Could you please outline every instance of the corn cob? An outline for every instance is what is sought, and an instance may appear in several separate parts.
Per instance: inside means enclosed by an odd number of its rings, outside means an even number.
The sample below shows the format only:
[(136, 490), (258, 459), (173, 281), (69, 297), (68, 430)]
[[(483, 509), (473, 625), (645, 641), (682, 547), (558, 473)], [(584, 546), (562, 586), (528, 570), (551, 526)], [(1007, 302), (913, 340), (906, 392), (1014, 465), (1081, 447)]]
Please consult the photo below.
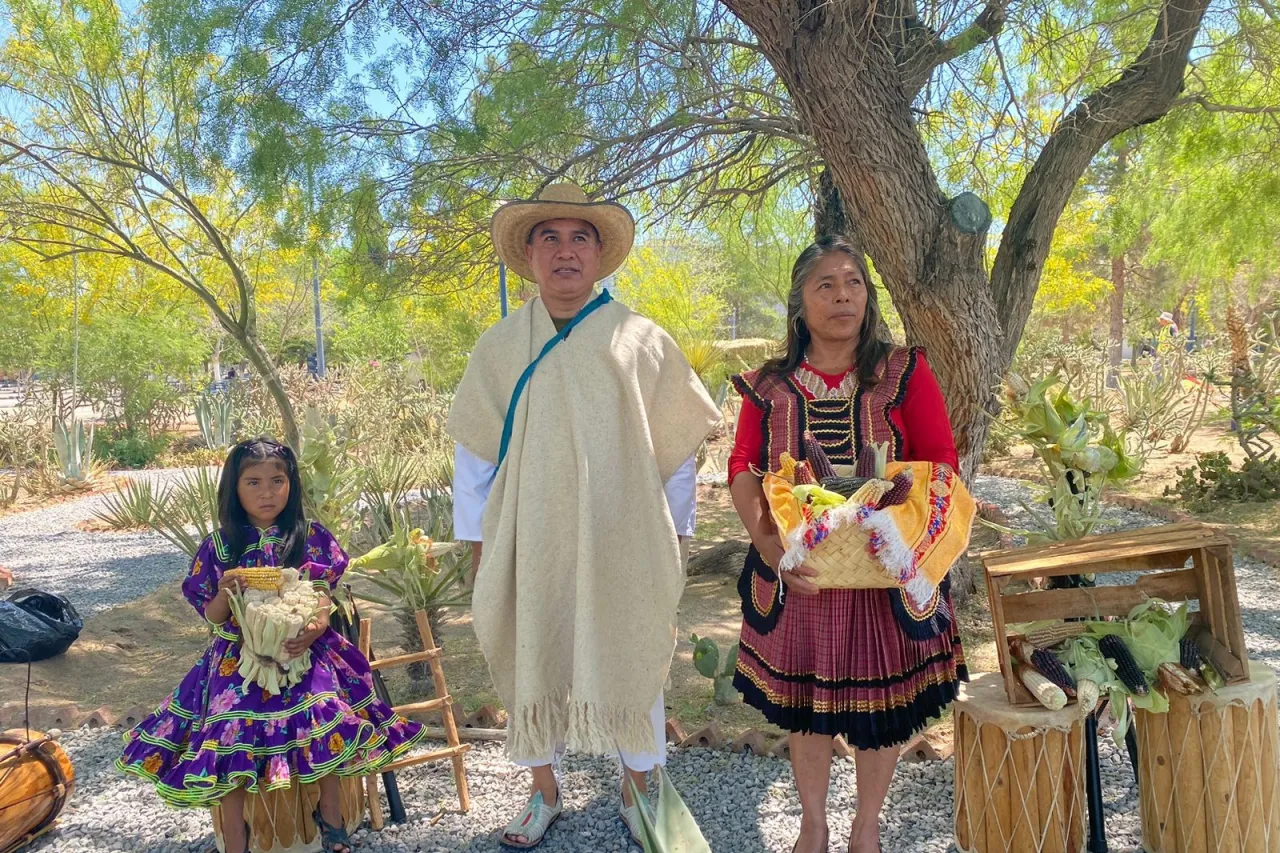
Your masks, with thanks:
[(1135, 695), (1146, 695), (1149, 690), (1147, 682), (1133, 655), (1120, 637), (1112, 634), (1099, 639), (1099, 650), (1110, 662), (1122, 683)]
[(1213, 690), (1217, 690), (1225, 687), (1225, 681), (1214, 665), (1206, 660), (1201, 663), (1199, 671), (1208, 686)]
[(1099, 685), (1094, 681), (1087, 679), (1082, 679), (1078, 682), (1077, 689), (1077, 701), (1080, 707), (1091, 713), (1096, 707), (1100, 698), (1101, 693)]
[(888, 450), (889, 444), (885, 442), (866, 446), (858, 456), (856, 462), (856, 476), (870, 478), (883, 478), (887, 461)]
[(1059, 659), (1051, 652), (1036, 647), (1024, 639), (1016, 638), (1010, 639), (1010, 649), (1015, 658), (1042, 675), (1059, 687), (1069, 697), (1076, 696), (1076, 684), (1074, 679)]
[(1180, 665), (1185, 668), (1194, 672), (1198, 670), (1203, 657), (1196, 641), (1190, 637), (1183, 637), (1180, 643)]
[(263, 590), (278, 590), (282, 582), (281, 570), (276, 568), (262, 567), (235, 568), (224, 574), (242, 579), (248, 588)]
[(868, 482), (868, 478), (835, 476), (823, 479), (820, 484), (826, 489), (848, 497), (852, 496), (860, 488)]
[(794, 475), (794, 485), (809, 485), (815, 482), (811, 469), (806, 461), (801, 461), (795, 464)]
[(1165, 662), (1160, 665), (1157, 672), (1158, 678), (1167, 695), (1174, 693), (1185, 695), (1190, 695), (1201, 692), (1201, 688), (1188, 671), (1177, 663)]
[(795, 484), (795, 469), (797, 462), (788, 452), (784, 452), (780, 458), (780, 469), (778, 472), (778, 476)]
[(1026, 640), (1038, 648), (1049, 649), (1067, 640), (1083, 634), (1087, 626), (1086, 622), (1061, 622), (1026, 633)]
[(836, 473), (824, 449), (810, 431), (804, 431), (803, 436), (803, 442), (805, 454), (815, 478), (821, 481), (828, 478), (835, 477)]
[(1017, 673), (1019, 678), (1041, 705), (1050, 710), (1059, 710), (1066, 706), (1067, 696), (1063, 690), (1043, 675), (1030, 667), (1017, 667)]
[(876, 509), (883, 509), (905, 503), (913, 485), (914, 476), (910, 468), (902, 471), (891, 480), (893, 485), (882, 497)]

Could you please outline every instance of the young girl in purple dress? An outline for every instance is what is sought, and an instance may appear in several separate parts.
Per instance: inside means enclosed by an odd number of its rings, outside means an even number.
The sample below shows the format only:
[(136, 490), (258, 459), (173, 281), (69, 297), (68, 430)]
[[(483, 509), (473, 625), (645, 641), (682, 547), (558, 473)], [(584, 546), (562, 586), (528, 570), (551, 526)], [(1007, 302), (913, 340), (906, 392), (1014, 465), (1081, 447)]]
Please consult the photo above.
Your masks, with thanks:
[[(231, 451), (222, 472), (218, 493), (220, 530), (203, 541), (182, 588), (187, 599), (212, 628), (213, 639), (205, 653), (160, 708), (125, 735), (125, 747), (116, 767), (151, 781), (164, 801), (179, 808), (221, 805), (226, 853), (248, 851), (243, 809), (246, 794), (286, 788), (293, 782), (319, 782), (320, 802), (314, 815), (327, 853), (351, 853), (340, 810), (338, 777), (374, 774), (425, 738), (423, 726), (400, 717), (374, 696), (370, 665), (355, 647), (329, 627), (330, 594), (348, 564), (347, 555), (324, 526), (304, 519), (298, 463), (292, 449), (271, 439), (261, 438), (238, 443)], [(322, 596), (319, 613), (286, 648), (294, 657), (311, 648), (312, 664), (300, 683), (274, 696), (239, 676), (239, 627), (231, 616), (228, 596), (242, 581), (224, 574), (235, 567), (298, 567)]]

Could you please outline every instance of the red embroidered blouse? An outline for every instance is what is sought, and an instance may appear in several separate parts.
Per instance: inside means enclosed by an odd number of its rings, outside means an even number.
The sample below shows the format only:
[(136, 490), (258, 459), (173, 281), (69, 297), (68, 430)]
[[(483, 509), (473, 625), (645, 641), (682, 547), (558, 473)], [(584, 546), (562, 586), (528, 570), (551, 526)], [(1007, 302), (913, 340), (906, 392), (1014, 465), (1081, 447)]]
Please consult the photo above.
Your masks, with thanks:
[[(889, 418), (901, 432), (905, 442), (903, 461), (927, 461), (946, 464), (958, 469), (958, 459), (945, 401), (924, 354), (920, 352), (908, 381), (902, 404), (889, 411)], [(735, 432), (735, 444), (728, 461), (728, 478), (730, 483), (740, 473), (760, 464), (764, 440), (762, 411), (750, 398), (744, 397)], [(831, 389), (839, 386), (848, 372), (836, 375), (823, 373), (809, 367), (811, 371), (822, 378)], [(812, 398), (806, 389), (805, 397)]]

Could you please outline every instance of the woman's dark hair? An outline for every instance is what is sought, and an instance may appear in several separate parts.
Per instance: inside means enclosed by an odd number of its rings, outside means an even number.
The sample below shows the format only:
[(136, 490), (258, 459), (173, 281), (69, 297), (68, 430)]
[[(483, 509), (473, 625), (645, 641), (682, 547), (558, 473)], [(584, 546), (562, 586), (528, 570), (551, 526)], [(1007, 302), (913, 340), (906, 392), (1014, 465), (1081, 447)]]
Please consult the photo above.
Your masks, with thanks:
[(248, 516), (238, 497), (238, 480), (244, 469), (254, 465), (273, 462), (279, 464), (285, 472), (289, 483), (289, 495), (285, 506), (275, 522), (283, 541), (280, 551), (282, 566), (300, 567), (305, 549), (308, 528), (302, 507), (302, 486), (297, 459), (291, 448), (271, 438), (260, 437), (239, 442), (231, 450), (223, 468), (218, 489), (219, 519), (223, 539), (229, 550), (229, 562), (234, 565), (239, 562), (248, 544), (245, 528), (250, 525)]
[(869, 271), (862, 255), (847, 238), (841, 235), (831, 235), (820, 239), (802, 251), (793, 267), (787, 305), (786, 337), (782, 354), (764, 363), (760, 370), (761, 375), (775, 374), (784, 375), (796, 369), (804, 358), (811, 336), (803, 317), (803, 289), (820, 260), (835, 252), (843, 252), (852, 259), (860, 272), (866, 285), (867, 301), (855, 354), (855, 363), (860, 384), (873, 386), (878, 380), (877, 371), (882, 360), (889, 354), (892, 344), (879, 337), (881, 322), (877, 290), (870, 277)]

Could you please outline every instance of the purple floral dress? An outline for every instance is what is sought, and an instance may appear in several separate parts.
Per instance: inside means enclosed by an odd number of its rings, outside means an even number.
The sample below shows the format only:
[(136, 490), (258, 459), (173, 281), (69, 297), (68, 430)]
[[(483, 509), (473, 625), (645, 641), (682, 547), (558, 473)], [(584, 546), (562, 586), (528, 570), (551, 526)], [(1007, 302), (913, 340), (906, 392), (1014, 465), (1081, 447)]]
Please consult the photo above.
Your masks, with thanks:
[[(116, 767), (154, 782), (162, 800), (179, 807), (208, 807), (239, 786), (252, 793), (287, 788), (293, 780), (309, 783), (329, 774), (356, 776), (377, 772), (425, 738), (425, 728), (398, 715), (375, 697), (369, 664), (356, 648), (330, 627), (312, 645), (312, 666), (300, 683), (273, 697), (255, 685), (246, 686), (238, 672), (240, 647), (238, 627), (233, 619), (213, 627), (214, 637), (208, 649), (175, 690), (154, 713), (124, 735), (125, 747)], [(219, 533), (204, 540), (183, 586), (184, 595), (202, 616), (224, 572), (236, 567), (278, 566), (282, 540), (275, 526), (264, 530), (248, 528), (248, 546), (235, 567)], [(311, 523), (304, 558), (312, 582), (327, 591), (335, 586), (349, 562), (347, 556), (325, 527)]]

